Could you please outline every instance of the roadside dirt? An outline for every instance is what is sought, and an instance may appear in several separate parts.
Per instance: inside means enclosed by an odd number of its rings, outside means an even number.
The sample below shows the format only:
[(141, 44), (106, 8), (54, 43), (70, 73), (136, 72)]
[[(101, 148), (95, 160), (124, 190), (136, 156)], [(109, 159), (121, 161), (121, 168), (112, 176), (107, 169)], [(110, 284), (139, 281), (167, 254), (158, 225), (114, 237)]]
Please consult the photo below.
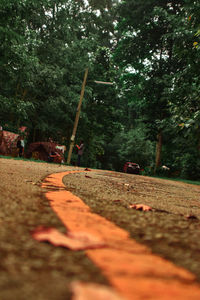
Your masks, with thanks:
[[(38, 243), (31, 238), (30, 232), (40, 225), (54, 227), (65, 233), (65, 228), (50, 207), (44, 195), (46, 190), (41, 188), (41, 182), (49, 174), (77, 169), (76, 168), (63, 166), (10, 159), (0, 159), (0, 173), (1, 177), (0, 186), (0, 222), (1, 226), (0, 235), (0, 254), (1, 258), (0, 269), (0, 300), (7, 300), (47, 300), (62, 300), (71, 298), (69, 286), (72, 281), (76, 279), (93, 282), (108, 284), (106, 280), (101, 273), (86, 256), (84, 251), (72, 252), (64, 248), (56, 247), (46, 243)], [(200, 279), (200, 268), (199, 255), (200, 243), (199, 236), (200, 214), (200, 187), (181, 183), (119, 173), (95, 170), (91, 172), (68, 175), (64, 180), (67, 189), (78, 196), (90, 206), (93, 211), (103, 216), (130, 232), (131, 236), (138, 241), (147, 245), (156, 253), (191, 271)], [(140, 204), (140, 203), (152, 206), (153, 210), (149, 212), (137, 211), (129, 208), (129, 204)], [(196, 217), (187, 219), (188, 214)]]

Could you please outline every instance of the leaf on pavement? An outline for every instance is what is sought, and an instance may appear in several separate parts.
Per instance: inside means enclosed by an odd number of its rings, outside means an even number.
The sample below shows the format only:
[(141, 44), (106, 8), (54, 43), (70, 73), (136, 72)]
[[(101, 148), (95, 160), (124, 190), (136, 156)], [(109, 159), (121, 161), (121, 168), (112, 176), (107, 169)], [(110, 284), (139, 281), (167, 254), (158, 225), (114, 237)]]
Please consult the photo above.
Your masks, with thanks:
[(55, 246), (60, 246), (68, 248), (72, 250), (82, 250), (87, 249), (100, 248), (105, 246), (105, 244), (101, 239), (86, 232), (67, 232), (67, 234), (64, 234), (58, 231), (57, 229), (49, 227), (48, 228), (41, 226), (39, 226), (31, 233), (32, 237), (36, 240), (41, 242), (42, 241), (46, 241), (54, 245)]
[(129, 206), (129, 208), (143, 211), (152, 211), (152, 208), (149, 206), (141, 204), (133, 204)]
[(87, 178), (93, 178), (87, 175), (84, 176)]
[(187, 219), (197, 219), (195, 220), (199, 219), (194, 215), (190, 215), (192, 214), (186, 216)]
[(71, 284), (71, 289), (73, 294), (72, 299), (73, 300), (107, 300), (126, 300), (123, 298), (119, 295), (111, 288), (103, 285), (91, 283), (87, 283), (76, 281)]

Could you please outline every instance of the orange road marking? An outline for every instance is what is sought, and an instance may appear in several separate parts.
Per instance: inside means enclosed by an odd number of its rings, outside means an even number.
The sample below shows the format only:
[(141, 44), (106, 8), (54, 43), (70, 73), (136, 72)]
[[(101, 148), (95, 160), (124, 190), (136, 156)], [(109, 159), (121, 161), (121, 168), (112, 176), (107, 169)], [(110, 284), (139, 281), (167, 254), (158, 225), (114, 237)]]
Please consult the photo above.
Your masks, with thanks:
[(132, 300), (141, 300), (145, 299), (160, 300), (200, 300), (200, 286), (195, 281), (195, 276), (185, 269), (176, 266), (172, 263), (152, 253), (148, 247), (140, 244), (129, 237), (129, 233), (99, 215), (92, 213), (90, 209), (82, 200), (65, 189), (62, 179), (65, 175), (79, 171), (70, 171), (68, 172), (56, 173), (47, 177), (42, 185), (44, 187), (53, 187), (57, 190), (47, 192), (46, 196), (49, 201), (52, 208), (61, 220), (66, 228), (73, 232), (85, 231), (103, 239), (107, 245), (106, 248), (86, 250), (86, 255), (100, 268), (113, 287), (127, 299)]

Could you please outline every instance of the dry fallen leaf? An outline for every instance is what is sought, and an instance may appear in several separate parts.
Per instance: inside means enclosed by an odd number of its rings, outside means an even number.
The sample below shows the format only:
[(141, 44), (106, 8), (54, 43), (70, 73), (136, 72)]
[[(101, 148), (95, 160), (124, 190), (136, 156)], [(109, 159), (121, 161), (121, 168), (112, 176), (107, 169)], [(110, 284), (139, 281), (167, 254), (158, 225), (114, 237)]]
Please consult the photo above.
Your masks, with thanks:
[(84, 176), (87, 178), (93, 178), (87, 175)]
[(92, 171), (90, 169), (86, 168), (85, 167), (85, 171)]
[(199, 219), (194, 215), (190, 215), (192, 214), (186, 216), (187, 219), (197, 219), (195, 220)]
[(105, 243), (97, 237), (90, 234), (86, 232), (69, 232), (66, 234), (60, 233), (57, 229), (53, 228), (47, 228), (42, 226), (38, 226), (31, 234), (34, 239), (38, 241), (46, 241), (54, 245), (55, 246), (60, 246), (68, 248), (72, 250), (82, 250), (87, 249), (100, 248), (105, 246)]
[(141, 204), (133, 204), (129, 206), (129, 208), (144, 211), (152, 211), (152, 208), (149, 206)]
[(71, 287), (73, 295), (72, 300), (119, 300), (125, 300), (125, 298), (123, 298), (119, 295), (111, 288), (103, 285), (91, 283), (87, 283), (76, 281), (72, 283)]

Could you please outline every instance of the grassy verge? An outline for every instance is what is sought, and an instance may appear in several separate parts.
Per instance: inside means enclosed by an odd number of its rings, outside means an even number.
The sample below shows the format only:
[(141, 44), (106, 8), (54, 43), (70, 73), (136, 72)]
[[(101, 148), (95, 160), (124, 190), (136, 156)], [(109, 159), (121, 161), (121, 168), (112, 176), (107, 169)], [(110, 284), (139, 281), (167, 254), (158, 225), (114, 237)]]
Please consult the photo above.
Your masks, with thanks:
[(200, 181), (189, 180), (180, 178), (172, 178), (168, 177), (154, 176), (150, 176), (150, 177), (162, 179), (168, 180), (177, 181), (189, 184), (198, 185), (200, 185)]

